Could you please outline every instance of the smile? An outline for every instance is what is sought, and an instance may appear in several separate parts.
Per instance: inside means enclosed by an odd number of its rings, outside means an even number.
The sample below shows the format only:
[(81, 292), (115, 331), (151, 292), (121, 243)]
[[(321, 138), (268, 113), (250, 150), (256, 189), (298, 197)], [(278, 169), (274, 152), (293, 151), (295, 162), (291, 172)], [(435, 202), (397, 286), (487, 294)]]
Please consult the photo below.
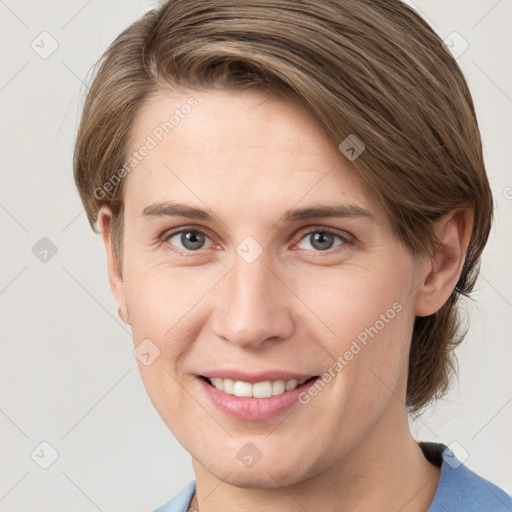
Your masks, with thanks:
[(212, 377), (201, 377), (212, 386), (219, 390), (227, 394), (239, 397), (252, 398), (266, 398), (279, 395), (288, 391), (292, 391), (306, 382), (315, 378), (303, 379), (299, 380), (295, 379), (286, 380), (269, 380), (253, 383), (226, 378)]

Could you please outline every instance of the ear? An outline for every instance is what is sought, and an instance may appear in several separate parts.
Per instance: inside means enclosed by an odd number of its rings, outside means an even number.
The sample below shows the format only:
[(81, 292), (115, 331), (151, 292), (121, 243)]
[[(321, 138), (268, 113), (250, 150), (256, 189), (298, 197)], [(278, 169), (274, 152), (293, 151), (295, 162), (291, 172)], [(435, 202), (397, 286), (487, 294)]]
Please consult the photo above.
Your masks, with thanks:
[(124, 283), (119, 264), (115, 255), (112, 242), (111, 227), (112, 214), (108, 207), (104, 206), (100, 208), (98, 215), (98, 228), (100, 231), (105, 248), (107, 263), (108, 276), (111, 290), (118, 305), (118, 313), (120, 317), (125, 323), (130, 324), (125, 295)]
[(461, 208), (449, 212), (435, 222), (434, 228), (437, 239), (433, 254), (426, 266), (426, 277), (422, 278), (417, 288), (415, 304), (415, 315), (420, 316), (427, 316), (435, 313), (446, 303), (457, 283), (462, 271), (473, 226), (474, 213), (472, 208)]

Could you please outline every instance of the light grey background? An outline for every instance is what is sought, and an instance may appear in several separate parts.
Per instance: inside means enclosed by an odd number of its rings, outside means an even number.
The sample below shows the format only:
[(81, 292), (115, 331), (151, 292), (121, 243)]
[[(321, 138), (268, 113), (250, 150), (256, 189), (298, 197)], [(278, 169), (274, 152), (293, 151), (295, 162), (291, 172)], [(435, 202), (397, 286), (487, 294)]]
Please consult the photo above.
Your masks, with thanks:
[[(150, 511), (176, 494), (193, 476), (190, 458), (169, 432), (147, 397), (137, 368), (130, 331), (117, 317), (117, 308), (109, 289), (101, 240), (90, 230), (72, 179), (72, 150), (87, 77), (91, 66), (121, 30), (157, 3), (137, 0), (51, 0), (44, 2), (21, 0), (0, 0), (0, 63), (1, 151), (0, 225), (2, 237), (0, 256), (0, 326), (2, 337), (0, 364), (0, 511)], [(460, 52), (466, 42), (470, 45), (458, 59), (472, 89), (484, 141), (486, 162), (496, 201), (496, 222), (484, 258), (475, 302), (464, 301), (472, 324), (465, 343), (459, 348), (460, 378), (447, 399), (411, 425), (418, 439), (452, 443), (472, 469), (512, 493), (512, 472), (510, 436), (512, 421), (512, 382), (509, 371), (512, 352), (512, 266), (512, 178), (511, 165), (512, 117), (511, 36), (512, 0), (417, 0), (410, 2), (444, 38), (455, 32), (448, 40)], [(45, 236), (58, 248), (44, 263), (31, 250)], [(59, 455), (47, 470), (39, 465), (51, 462), (52, 449), (41, 442), (47, 441)], [(47, 57), (55, 42), (59, 47)]]

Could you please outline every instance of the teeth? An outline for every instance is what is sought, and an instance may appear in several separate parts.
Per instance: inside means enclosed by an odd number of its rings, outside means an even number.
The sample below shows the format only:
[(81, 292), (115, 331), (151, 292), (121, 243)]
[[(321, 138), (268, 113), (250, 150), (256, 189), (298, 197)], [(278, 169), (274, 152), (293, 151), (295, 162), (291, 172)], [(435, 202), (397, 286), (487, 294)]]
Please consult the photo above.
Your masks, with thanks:
[(281, 394), (287, 391), (291, 391), (304, 383), (307, 379), (298, 380), (294, 379), (287, 381), (281, 380), (257, 382), (253, 384), (241, 381), (235, 381), (231, 379), (213, 378), (208, 379), (214, 387), (229, 394), (242, 397), (265, 398)]
[(285, 386), (285, 390), (288, 391), (295, 389), (297, 386), (298, 382), (296, 379), (292, 379), (292, 380), (287, 381)]

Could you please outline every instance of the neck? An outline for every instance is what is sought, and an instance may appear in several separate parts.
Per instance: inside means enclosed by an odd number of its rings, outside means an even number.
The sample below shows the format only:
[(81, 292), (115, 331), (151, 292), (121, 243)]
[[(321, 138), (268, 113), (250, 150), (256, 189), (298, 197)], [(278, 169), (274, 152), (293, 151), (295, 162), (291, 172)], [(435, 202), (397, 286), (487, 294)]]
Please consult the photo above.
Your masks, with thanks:
[(403, 405), (398, 403), (395, 410), (384, 416), (360, 445), (341, 460), (306, 479), (286, 487), (266, 488), (240, 488), (217, 478), (195, 459), (193, 463), (198, 492), (194, 496), (190, 510), (199, 512), (246, 511), (302, 512), (306, 510), (343, 511), (359, 512), (370, 510), (413, 512), (426, 512), (432, 501), (440, 478), (440, 469), (429, 463), (425, 458), (420, 447), (412, 437)]

